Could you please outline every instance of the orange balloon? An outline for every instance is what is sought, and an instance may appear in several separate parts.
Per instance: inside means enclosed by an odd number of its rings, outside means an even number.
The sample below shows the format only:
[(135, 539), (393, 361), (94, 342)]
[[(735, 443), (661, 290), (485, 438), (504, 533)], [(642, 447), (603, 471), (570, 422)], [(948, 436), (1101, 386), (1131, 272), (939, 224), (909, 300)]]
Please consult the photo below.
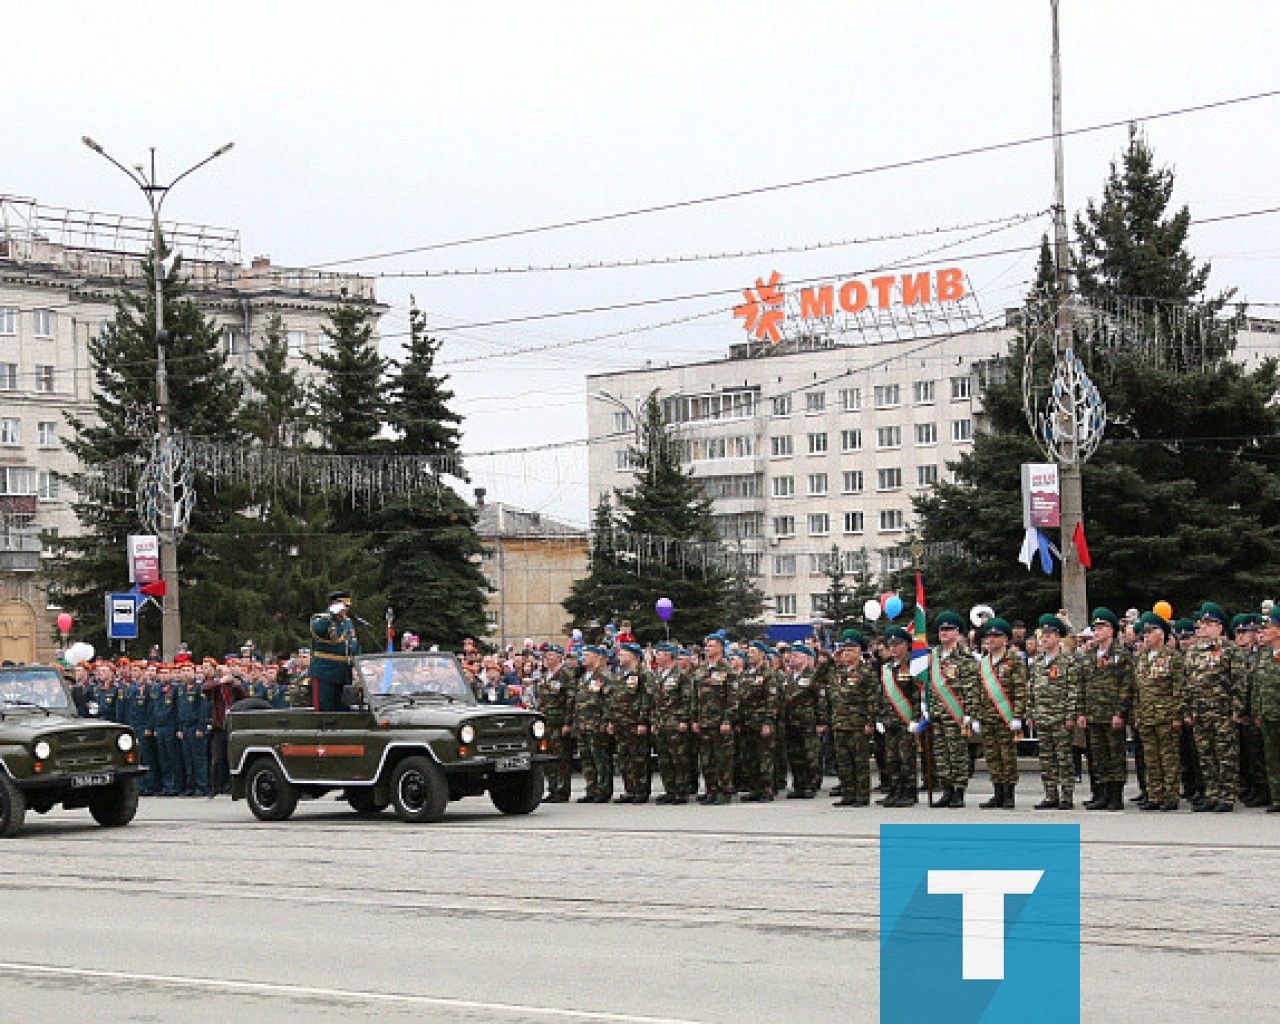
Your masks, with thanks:
[(1172, 620), (1173, 614), (1173, 610), (1170, 603), (1162, 600), (1155, 603), (1153, 610), (1154, 613), (1167, 621)]

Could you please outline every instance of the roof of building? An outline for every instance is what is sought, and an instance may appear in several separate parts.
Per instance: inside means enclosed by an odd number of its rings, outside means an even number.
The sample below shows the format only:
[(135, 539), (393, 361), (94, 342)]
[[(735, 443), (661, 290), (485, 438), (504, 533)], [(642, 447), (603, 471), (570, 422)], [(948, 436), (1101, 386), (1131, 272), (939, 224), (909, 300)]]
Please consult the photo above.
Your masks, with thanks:
[(586, 537), (587, 532), (585, 528), (557, 520), (534, 511), (527, 511), (502, 502), (487, 502), (477, 509), (478, 516), (477, 531), (483, 539), (506, 538), (568, 537)]

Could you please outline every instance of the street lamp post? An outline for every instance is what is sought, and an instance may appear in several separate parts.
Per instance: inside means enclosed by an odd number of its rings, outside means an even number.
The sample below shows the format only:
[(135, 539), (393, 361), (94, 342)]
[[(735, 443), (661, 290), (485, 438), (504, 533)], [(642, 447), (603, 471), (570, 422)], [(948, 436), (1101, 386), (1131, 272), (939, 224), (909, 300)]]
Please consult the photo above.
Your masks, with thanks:
[[(171, 428), (169, 420), (169, 397), (165, 350), (168, 338), (164, 328), (163, 287), (166, 269), (161, 257), (163, 245), (160, 217), (163, 204), (170, 191), (182, 180), (230, 150), (234, 144), (229, 142), (173, 178), (168, 184), (161, 184), (157, 178), (154, 146), (150, 150), (150, 171), (148, 175), (140, 163), (130, 169), (110, 155), (101, 145), (88, 136), (82, 136), (82, 142), (122, 172), (144, 193), (151, 213), (153, 236), (154, 315), (156, 352), (156, 415), (159, 450), (171, 458)], [(178, 577), (177, 534), (171, 466), (158, 490), (159, 504), (157, 518), (161, 576), (166, 588), (162, 601), (162, 656), (168, 662), (177, 654), (181, 639), (181, 622)]]

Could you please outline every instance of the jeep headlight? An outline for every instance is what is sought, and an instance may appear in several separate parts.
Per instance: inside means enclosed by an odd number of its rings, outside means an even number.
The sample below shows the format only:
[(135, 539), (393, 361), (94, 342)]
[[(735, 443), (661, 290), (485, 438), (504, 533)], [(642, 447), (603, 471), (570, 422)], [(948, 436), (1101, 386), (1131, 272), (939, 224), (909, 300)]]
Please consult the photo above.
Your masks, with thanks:
[(463, 744), (471, 744), (474, 740), (476, 735), (475, 728), (470, 724), (465, 724), (460, 728), (459, 735), (460, 739)]
[(34, 757), (38, 760), (47, 760), (51, 755), (51, 746), (47, 741), (41, 740), (36, 742), (33, 748)]
[(545, 722), (541, 719), (534, 720), (532, 727), (532, 734), (535, 739), (541, 739), (544, 737), (546, 730)]
[(119, 750), (123, 752), (127, 752), (133, 749), (134, 745), (134, 739), (131, 733), (122, 733), (117, 735), (117, 745)]

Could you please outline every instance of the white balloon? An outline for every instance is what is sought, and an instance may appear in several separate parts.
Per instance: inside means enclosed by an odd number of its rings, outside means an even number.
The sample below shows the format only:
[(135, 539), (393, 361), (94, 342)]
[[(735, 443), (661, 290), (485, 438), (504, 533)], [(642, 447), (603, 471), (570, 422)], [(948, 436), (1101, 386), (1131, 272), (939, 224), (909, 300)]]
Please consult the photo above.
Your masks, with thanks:
[(85, 642), (76, 642), (67, 650), (64, 656), (67, 663), (73, 666), (82, 662), (92, 660), (95, 655), (95, 649), (92, 645)]
[(864, 617), (868, 620), (873, 622), (878, 620), (881, 617), (883, 610), (878, 600), (870, 599), (864, 605)]

